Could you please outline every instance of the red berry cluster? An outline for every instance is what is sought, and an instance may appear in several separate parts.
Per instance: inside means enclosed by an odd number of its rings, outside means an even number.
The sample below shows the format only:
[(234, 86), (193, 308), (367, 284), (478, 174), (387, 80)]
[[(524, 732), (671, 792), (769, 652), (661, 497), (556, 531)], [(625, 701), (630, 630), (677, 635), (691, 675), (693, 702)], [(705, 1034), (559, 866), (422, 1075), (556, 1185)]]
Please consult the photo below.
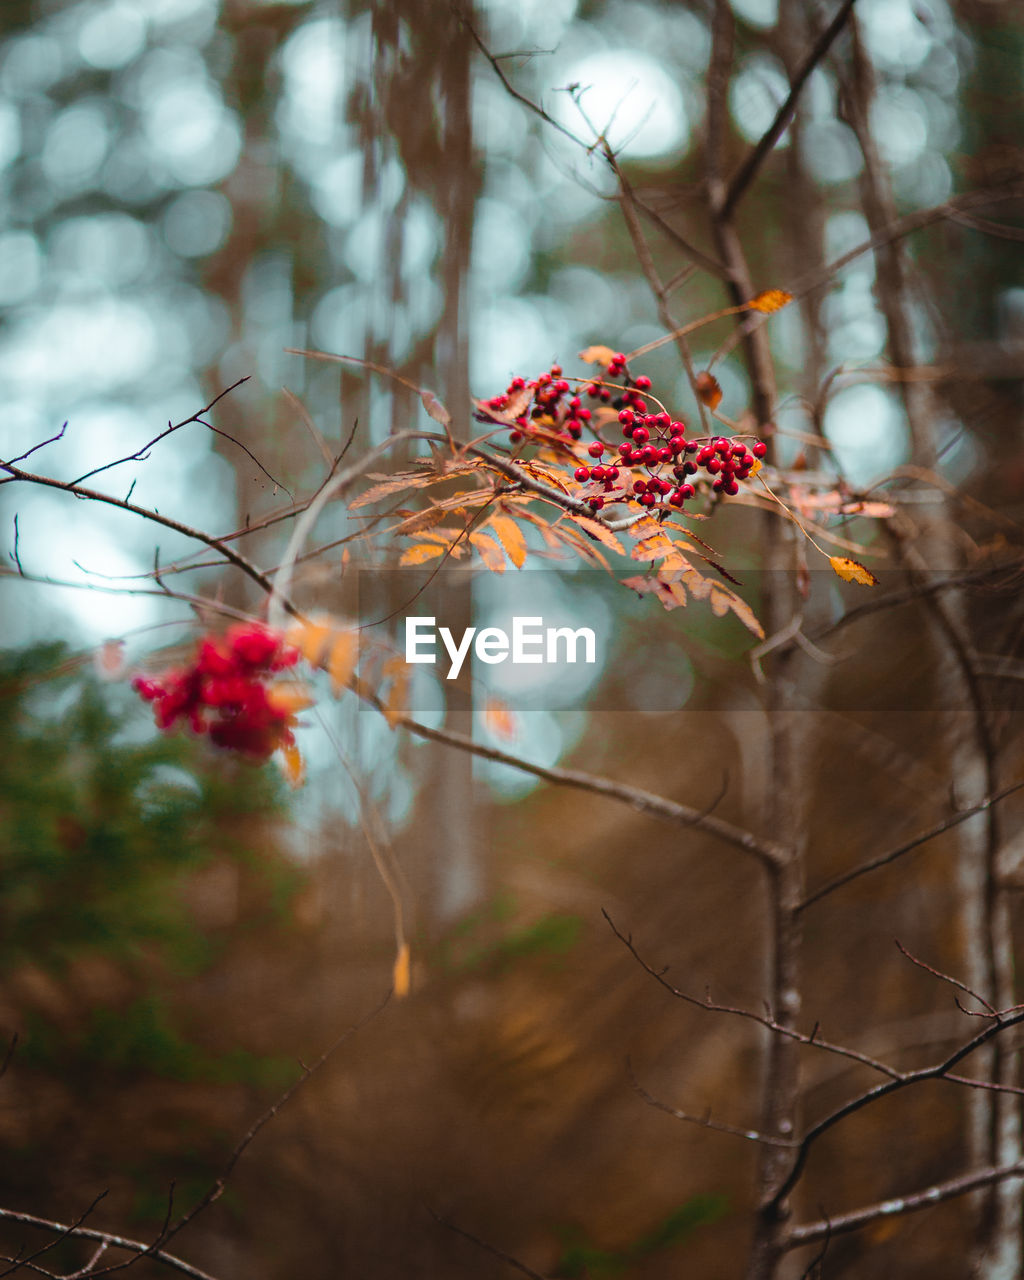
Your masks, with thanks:
[[(520, 443), (538, 421), (544, 419), (543, 425), (553, 425), (553, 429), (567, 440), (580, 441), (584, 427), (591, 422), (592, 411), (584, 406), (579, 396), (574, 394), (569, 382), (563, 377), (563, 368), (558, 364), (553, 364), (549, 371), (528, 382), (520, 377), (514, 378), (503, 395), (496, 396), (482, 403), (481, 409), (501, 413), (509, 410), (510, 406), (522, 404), (522, 411), (515, 417), (515, 426), (510, 433), (510, 442)], [(611, 401), (612, 393), (608, 390), (603, 398)]]
[(169, 729), (179, 721), (186, 721), (195, 733), (206, 734), (217, 745), (266, 760), (278, 747), (293, 745), (295, 697), (266, 686), (267, 679), (274, 673), (293, 666), (299, 659), (298, 651), (286, 646), (281, 636), (257, 624), (239, 624), (230, 628), (221, 642), (208, 636), (201, 641), (196, 659), (190, 667), (168, 671), (158, 678), (136, 677), (131, 683), (144, 700), (154, 703), (155, 722), (162, 729)]
[[(744, 442), (720, 436), (700, 439), (686, 439), (686, 424), (663, 410), (650, 412), (643, 393), (651, 391), (651, 379), (645, 375), (630, 376), (624, 353), (615, 353), (607, 363), (607, 379), (622, 379), (622, 386), (609, 386), (607, 380), (587, 384), (584, 395), (597, 402), (600, 421), (616, 410), (624, 439), (615, 454), (599, 436), (586, 449), (594, 464), (576, 466), (572, 474), (578, 483), (600, 485), (582, 495), (595, 512), (610, 503), (635, 503), (643, 507), (680, 507), (697, 493), (697, 482), (705, 478), (712, 493), (730, 496), (737, 494), (739, 482), (747, 479), (768, 448), (761, 440), (748, 447)], [(533, 425), (542, 425), (571, 444), (580, 440), (585, 426), (590, 426), (593, 414), (572, 391), (558, 364), (532, 382), (515, 377), (504, 394), (479, 403), (481, 420), (489, 420), (488, 411), (508, 415), (511, 409), (519, 409), (509, 442), (518, 444), (529, 436)], [(635, 469), (643, 469), (644, 475), (636, 477)]]

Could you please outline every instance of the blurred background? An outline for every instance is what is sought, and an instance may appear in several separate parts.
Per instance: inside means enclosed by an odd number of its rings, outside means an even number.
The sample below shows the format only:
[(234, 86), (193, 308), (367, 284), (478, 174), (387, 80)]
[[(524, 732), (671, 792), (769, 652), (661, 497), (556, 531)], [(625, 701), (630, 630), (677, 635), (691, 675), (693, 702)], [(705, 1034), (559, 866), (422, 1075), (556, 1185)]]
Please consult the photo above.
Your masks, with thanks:
[[(387, 823), (412, 921), (414, 996), (367, 1025), (246, 1154), (226, 1194), (174, 1247), (218, 1277), (507, 1275), (502, 1250), (549, 1276), (736, 1276), (743, 1256), (754, 1156), (740, 1139), (682, 1126), (638, 1097), (629, 1075), (676, 1107), (756, 1123), (757, 1035), (673, 1003), (631, 960), (600, 915), (603, 907), (683, 984), (756, 1009), (762, 999), (760, 878), (732, 853), (585, 796), (545, 791), (525, 776), (396, 737), (371, 713), (332, 703), (299, 734), (310, 782), (293, 796), (277, 777), (157, 734), (120, 675), (195, 635), (189, 609), (138, 591), (133, 577), (193, 554), (195, 544), (60, 492), (0, 487), (0, 540), (31, 578), (1, 579), (0, 1025), (20, 1041), (1, 1085), (5, 1205), (71, 1221), (108, 1187), (91, 1223), (141, 1238), (161, 1226), (172, 1181), (179, 1210), (200, 1195), (257, 1112), (327, 1043), (388, 989), (392, 911), (359, 825), (358, 797), (331, 738)], [(454, 10), (425, 1), (8, 0), (0, 13), (0, 457), (11, 458), (65, 429), (30, 465), (66, 481), (133, 451), (246, 376), (210, 417), (232, 440), (192, 423), (94, 484), (216, 534), (238, 529), (313, 491), (325, 467), (295, 398), (335, 453), (353, 432), (355, 453), (408, 426), (430, 427), (417, 398), (383, 376), (286, 353), (304, 347), (362, 358), (437, 392), (469, 438), (468, 402), (560, 362), (574, 375), (586, 344), (633, 350), (666, 330), (623, 220), (614, 176), (591, 144), (603, 132), (647, 208), (651, 250), (663, 281), (690, 265), (681, 240), (712, 254), (703, 189), (710, 4), (494, 0)], [(820, 64), (737, 220), (757, 288), (794, 288), (800, 301), (771, 319), (780, 465), (832, 469), (859, 487), (922, 460), (903, 386), (882, 372), (893, 359), (893, 320), (870, 253), (829, 274), (827, 266), (878, 230), (864, 156), (881, 166), (893, 219), (1020, 175), (1024, 22), (1011, 0), (857, 0), (856, 25)], [(682, 618), (570, 570), (542, 575), (575, 613), (613, 619), (604, 665), (565, 708), (523, 713), (514, 750), (544, 765), (568, 760), (757, 827), (764, 810), (764, 714), (743, 628), (690, 607)], [(1024, 274), (1018, 201), (930, 224), (905, 242), (900, 297), (913, 360), (928, 391), (928, 460), (957, 520), (956, 555), (969, 564), (1019, 545)], [(819, 880), (915, 832), (949, 805), (950, 761), (936, 734), (943, 671), (912, 608), (844, 630), (834, 673), (807, 677), (816, 692), (803, 817)], [(890, 953), (892, 933), (954, 967), (962, 945), (952, 849), (824, 906), (807, 927), (810, 1013), (872, 1053), (927, 1054), (960, 1032), (944, 992)], [(818, 1165), (809, 1216), (950, 1176), (965, 1160), (964, 1103), (928, 1094), (855, 1122)], [(733, 0), (737, 48), (728, 94), (730, 167), (766, 131), (823, 19), (812, 5)], [(829, 1275), (961, 1276), (968, 1210), (958, 1206), (832, 1245)], [(741, 509), (717, 516), (712, 539), (724, 562), (760, 593), (760, 525)], [(1019, 652), (1019, 604), (991, 593), (971, 600), (979, 651), (1003, 658)], [(701, 269), (680, 279), (670, 306), (682, 322), (728, 304), (720, 278)], [(666, 402), (694, 417), (689, 381), (671, 344), (643, 363)], [(808, 1064), (809, 1106), (829, 1106), (866, 1081), (827, 1062)], [(728, 414), (741, 419), (751, 393), (740, 352), (716, 365)], [(188, 581), (238, 608), (258, 610), (256, 594), (213, 566)], [(998, 685), (1000, 748), (1019, 765), (1014, 677)], [(340, 551), (302, 584), (309, 602), (339, 605)], [(260, 563), (275, 564), (284, 539), (275, 528), (241, 544)], [(728, 319), (693, 336), (700, 368), (731, 331)], [(495, 70), (584, 143), (582, 147), (516, 101)], [(844, 530), (885, 556), (885, 538), (862, 522)], [(70, 1272), (88, 1255), (67, 1242), (48, 1257)], [(123, 666), (94, 660), (107, 640), (125, 640)], [(317, 536), (344, 536), (345, 511), (327, 511)], [(830, 577), (820, 589), (834, 618), (846, 599)], [(896, 1119), (911, 1137), (898, 1157), (885, 1143)]]

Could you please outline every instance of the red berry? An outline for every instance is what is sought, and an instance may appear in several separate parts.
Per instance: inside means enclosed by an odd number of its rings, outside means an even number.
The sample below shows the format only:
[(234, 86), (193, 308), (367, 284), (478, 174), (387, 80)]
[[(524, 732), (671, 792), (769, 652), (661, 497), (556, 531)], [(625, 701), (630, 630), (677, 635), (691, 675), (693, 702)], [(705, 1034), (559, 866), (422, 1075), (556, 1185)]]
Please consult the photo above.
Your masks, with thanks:
[(600, 495), (595, 495), (588, 498), (587, 500), (591, 508), (596, 511), (601, 509), (604, 504), (604, 498)]
[(588, 453), (595, 458), (600, 458), (605, 450), (604, 444), (599, 441), (596, 441), (588, 446)]
[(585, 482), (590, 479), (590, 470), (586, 467), (582, 466), (575, 469), (574, 474), (574, 478), (579, 482)]
[(672, 456), (672, 449), (668, 446), (664, 445), (657, 448), (657, 457), (660, 462), (668, 461)]
[(648, 491), (640, 495), (639, 501), (643, 505), (649, 507), (655, 505), (657, 501), (656, 495)]
[(637, 389), (642, 391), (646, 391), (650, 389), (652, 385), (651, 379), (646, 375), (641, 375), (634, 380), (634, 384)]
[(641, 445), (645, 444), (650, 438), (650, 434), (647, 428), (642, 426), (638, 426), (633, 429), (632, 436), (634, 443)]
[(634, 424), (635, 420), (634, 412), (628, 408), (623, 408), (618, 415), (619, 422), (624, 426), (630, 426)]
[(757, 441), (752, 447), (751, 451), (756, 459), (761, 459), (767, 455), (768, 447), (764, 441)]

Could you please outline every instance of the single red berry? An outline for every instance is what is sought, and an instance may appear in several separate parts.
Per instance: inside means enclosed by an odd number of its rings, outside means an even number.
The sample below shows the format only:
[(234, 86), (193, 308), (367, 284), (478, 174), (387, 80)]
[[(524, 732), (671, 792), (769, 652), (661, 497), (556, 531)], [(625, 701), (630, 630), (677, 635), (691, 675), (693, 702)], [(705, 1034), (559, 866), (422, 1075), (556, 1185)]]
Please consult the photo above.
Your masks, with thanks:
[(656, 495), (649, 491), (640, 495), (639, 501), (643, 505), (647, 507), (655, 505), (657, 501)]
[(650, 378), (646, 375), (641, 375), (634, 380), (635, 387), (639, 390), (644, 391), (650, 390), (652, 383)]
[(669, 447), (672, 454), (676, 455), (682, 452), (685, 448), (686, 441), (681, 436), (673, 435), (669, 441)]
[(633, 482), (633, 488), (634, 492), (639, 494), (645, 492), (648, 486), (646, 481), (642, 479), (639, 479)]
[(619, 445), (618, 450), (619, 453), (625, 461), (632, 453), (632, 447), (630, 443), (625, 442)]
[(604, 504), (604, 497), (600, 495), (595, 495), (588, 498), (587, 500), (591, 508), (596, 511), (602, 508)]
[(756, 459), (762, 459), (766, 456), (768, 449), (767, 443), (758, 440), (752, 447), (751, 451)]
[(670, 447), (666, 445), (658, 446), (657, 453), (658, 460), (664, 462), (669, 461), (672, 456), (672, 451)]
[(509, 437), (510, 443), (518, 443), (524, 438), (522, 432), (516, 430), (511, 430)]
[(620, 472), (617, 466), (612, 465), (604, 468), (606, 479), (613, 481), (619, 477)]
[(633, 429), (632, 436), (634, 443), (641, 445), (645, 444), (650, 438), (650, 433), (646, 427), (638, 426)]
[(580, 466), (574, 470), (574, 478), (579, 482), (585, 482), (590, 479), (590, 469), (584, 466)]
[(713, 475), (718, 473), (721, 469), (721, 461), (716, 457), (713, 456), (707, 460), (705, 464), (707, 471)]
[(609, 403), (612, 399), (612, 392), (606, 387), (601, 387), (599, 390), (599, 398), (605, 403)]
[(563, 371), (562, 367), (556, 363), (550, 367), (550, 372), (553, 377), (560, 377)]
[(623, 408), (618, 415), (619, 422), (624, 426), (632, 426), (635, 421), (635, 416), (633, 411), (629, 408)]
[(599, 441), (595, 441), (588, 446), (588, 453), (595, 458), (600, 458), (605, 451), (605, 447), (603, 443)]
[(594, 398), (600, 394), (600, 388), (595, 384), (591, 384), (587, 386), (586, 391), (587, 396)]

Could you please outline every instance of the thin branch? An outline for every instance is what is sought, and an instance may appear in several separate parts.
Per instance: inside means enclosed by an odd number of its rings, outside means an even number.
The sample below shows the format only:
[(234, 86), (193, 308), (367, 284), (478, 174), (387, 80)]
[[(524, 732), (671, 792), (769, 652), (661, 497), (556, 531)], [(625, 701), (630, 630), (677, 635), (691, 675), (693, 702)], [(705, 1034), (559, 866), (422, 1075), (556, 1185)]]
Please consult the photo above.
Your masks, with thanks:
[(730, 181), (720, 215), (727, 220), (731, 215), (795, 113), (798, 98), (807, 80), (826, 54), (845, 23), (856, 0), (844, 0), (833, 20), (820, 35), (791, 83), (790, 91), (768, 129), (753, 148)]
[(842, 1105), (805, 1132), (791, 1170), (773, 1196), (770, 1205), (776, 1208), (781, 1205), (800, 1178), (811, 1148), (816, 1140), (844, 1119), (871, 1104), (900, 1090), (921, 1082), (946, 1078), (954, 1066), (1005, 1030), (1024, 1021), (1024, 1010), (1009, 1017), (1001, 1016), (939, 1063), (934, 1066), (900, 1074), (898, 1078), (879, 1085)]
[(711, 1116), (710, 1109), (702, 1116), (693, 1115), (673, 1107), (653, 1097), (637, 1080), (630, 1067), (629, 1072), (632, 1085), (635, 1090), (649, 1105), (670, 1115), (677, 1119), (716, 1131), (740, 1137), (754, 1142), (789, 1148), (797, 1146), (794, 1140), (785, 1139), (762, 1133), (755, 1130), (737, 1127), (726, 1123), (714, 1120)]
[(613, 932), (629, 951), (640, 966), (673, 996), (703, 1011), (728, 1014), (754, 1022), (772, 1032), (799, 1044), (814, 1047), (869, 1067), (888, 1077), (892, 1081), (901, 1079), (903, 1074), (895, 1068), (868, 1055), (822, 1039), (818, 1034), (818, 1023), (809, 1035), (778, 1022), (768, 1009), (764, 1015), (744, 1008), (725, 1005), (712, 1001), (709, 994), (702, 999), (677, 988), (665, 978), (666, 969), (656, 970), (641, 956), (630, 936), (622, 933), (604, 909), (603, 914)]
[(917, 967), (961, 990), (981, 1005), (991, 1017), (999, 1017), (998, 1013), (991, 1003), (968, 985), (953, 977), (935, 968), (916, 957), (906, 949), (898, 939), (894, 939), (895, 944), (901, 953)]
[(785, 1249), (790, 1250), (824, 1239), (831, 1234), (845, 1233), (861, 1229), (883, 1218), (911, 1213), (1009, 1179), (1024, 1177), (1024, 1160), (1010, 1165), (987, 1168), (933, 1185), (921, 1191), (883, 1201), (819, 1221), (796, 1226), (790, 1229), (785, 1240)]
[(428, 1211), (436, 1223), (470, 1241), (527, 1276), (532, 1280), (546, 1280), (546, 1278), (518, 1259), (463, 1228), (449, 1219), (438, 1214), (428, 1207)]
[[(429, 727), (407, 716), (390, 712), (390, 722), (421, 737), (446, 744), (488, 760), (506, 765), (557, 785), (571, 787), (619, 801), (637, 812), (645, 813), (678, 826), (698, 829), (754, 858), (767, 867), (774, 867), (784, 860), (786, 852), (774, 843), (761, 840), (752, 833), (711, 814), (614, 780), (576, 770), (538, 765), (479, 742), (468, 736), (450, 730)], [(384, 714), (386, 705), (371, 689), (357, 682), (352, 686), (362, 699)]]
[(890, 864), (917, 848), (978, 814), (986, 811), (1007, 797), (1024, 788), (1024, 783), (1018, 783), (1004, 789), (976, 805), (952, 815), (894, 849), (867, 861), (835, 878), (802, 900), (795, 910), (800, 912), (840, 888), (868, 873)]
[(156, 1262), (198, 1280), (217, 1280), (217, 1278), (180, 1258), (150, 1244), (96, 1229), (72, 1224), (64, 1224), (31, 1214), (0, 1207), (0, 1219), (68, 1236), (101, 1242), (135, 1255), (128, 1266), (138, 1257), (150, 1257)]

